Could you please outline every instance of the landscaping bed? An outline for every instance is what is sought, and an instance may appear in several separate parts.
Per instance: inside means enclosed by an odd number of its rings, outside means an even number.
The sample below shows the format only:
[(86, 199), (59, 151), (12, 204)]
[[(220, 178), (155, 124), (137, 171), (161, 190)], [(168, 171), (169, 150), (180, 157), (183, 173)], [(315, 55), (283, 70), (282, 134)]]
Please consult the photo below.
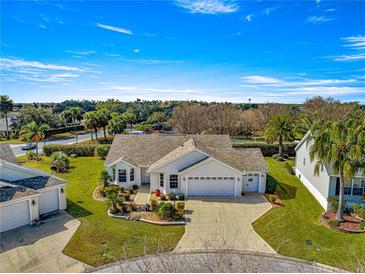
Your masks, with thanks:
[(321, 217), (322, 222), (323, 222), (329, 227), (342, 231), (352, 233), (365, 233), (365, 226), (363, 229), (361, 226), (362, 220), (348, 214), (344, 214), (343, 219), (345, 220), (341, 222), (335, 220), (336, 214), (336, 212), (330, 211), (326, 211)]

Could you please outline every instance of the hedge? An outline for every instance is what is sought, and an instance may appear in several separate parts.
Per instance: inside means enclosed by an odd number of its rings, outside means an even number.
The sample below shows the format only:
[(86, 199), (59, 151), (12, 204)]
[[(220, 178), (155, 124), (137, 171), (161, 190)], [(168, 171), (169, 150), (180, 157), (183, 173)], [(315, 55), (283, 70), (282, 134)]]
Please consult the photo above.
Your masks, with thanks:
[(85, 127), (82, 125), (71, 125), (73, 126), (69, 126), (57, 128), (52, 128), (46, 131), (46, 137), (52, 136), (52, 135), (75, 131), (80, 131), (85, 130)]
[[(257, 143), (244, 143), (240, 144), (233, 144), (233, 147), (237, 149), (244, 148), (260, 148), (264, 156), (271, 156), (279, 153), (279, 145), (277, 144)], [(296, 144), (284, 144), (284, 149), (283, 153), (288, 155), (289, 156), (295, 156), (295, 152), (294, 147), (295, 149)]]
[[(50, 156), (53, 152), (60, 151), (64, 152), (65, 153), (70, 156), (70, 155), (75, 154), (78, 156), (83, 157), (90, 157), (94, 156), (94, 154), (95, 148), (99, 146), (99, 144), (75, 144), (71, 145), (45, 145), (43, 148), (43, 152), (44, 152), (46, 156)], [(110, 145), (102, 145), (105, 146), (109, 146), (110, 148)]]

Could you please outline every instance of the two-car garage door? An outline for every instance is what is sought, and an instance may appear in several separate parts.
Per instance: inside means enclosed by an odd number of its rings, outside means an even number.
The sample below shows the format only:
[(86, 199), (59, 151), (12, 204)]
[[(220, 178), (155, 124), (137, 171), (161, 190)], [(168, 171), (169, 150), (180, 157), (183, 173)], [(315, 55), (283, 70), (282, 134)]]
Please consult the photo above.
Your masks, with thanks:
[(23, 201), (12, 204), (5, 206), (0, 207), (0, 232), (4, 231), (21, 226), (25, 225), (30, 223), (30, 215), (29, 202), (30, 201), (27, 200)]
[(235, 182), (234, 177), (188, 177), (188, 196), (226, 196), (230, 197), (235, 196)]

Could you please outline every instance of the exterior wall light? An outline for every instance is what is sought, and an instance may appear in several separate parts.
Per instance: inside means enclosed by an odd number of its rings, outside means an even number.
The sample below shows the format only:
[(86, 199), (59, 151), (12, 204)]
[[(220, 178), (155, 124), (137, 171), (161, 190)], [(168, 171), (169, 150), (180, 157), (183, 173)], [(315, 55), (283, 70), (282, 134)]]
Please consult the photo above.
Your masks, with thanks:
[(36, 204), (35, 200), (32, 200), (32, 206), (35, 206)]
[(60, 189), (61, 193), (64, 193), (64, 189), (62, 188)]

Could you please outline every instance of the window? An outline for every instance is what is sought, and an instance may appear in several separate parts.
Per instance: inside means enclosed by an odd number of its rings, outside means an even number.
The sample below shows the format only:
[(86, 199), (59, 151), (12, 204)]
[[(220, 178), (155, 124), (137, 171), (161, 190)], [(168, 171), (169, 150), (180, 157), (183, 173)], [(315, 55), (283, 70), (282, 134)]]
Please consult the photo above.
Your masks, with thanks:
[(120, 169), (118, 172), (118, 182), (126, 182), (127, 180), (126, 170), (124, 169)]
[(249, 177), (248, 182), (253, 182), (253, 180), (254, 179), (250, 178)]
[(222, 180), (222, 177), (219, 177), (216, 179), (221, 180)]
[(228, 177), (224, 177), (224, 180), (228, 180)]
[(170, 188), (178, 188), (178, 175), (170, 175)]
[(116, 171), (114, 166), (112, 169), (112, 180), (115, 181), (116, 175)]
[(362, 195), (364, 192), (365, 183), (365, 179), (353, 179), (353, 191), (352, 195)]
[(234, 177), (229, 177), (230, 180), (234, 180)]
[(200, 180), (205, 180), (205, 177), (200, 177)]
[(344, 185), (344, 194), (347, 195), (351, 195), (352, 186), (352, 182), (345, 182)]
[(160, 173), (160, 187), (164, 187), (164, 174), (162, 173)]
[(211, 178), (210, 177), (206, 177), (206, 180), (211, 180)]
[(135, 177), (135, 172), (133, 167), (130, 171), (130, 181), (134, 181)]
[(216, 177), (212, 177), (212, 180), (216, 180), (217, 178)]

